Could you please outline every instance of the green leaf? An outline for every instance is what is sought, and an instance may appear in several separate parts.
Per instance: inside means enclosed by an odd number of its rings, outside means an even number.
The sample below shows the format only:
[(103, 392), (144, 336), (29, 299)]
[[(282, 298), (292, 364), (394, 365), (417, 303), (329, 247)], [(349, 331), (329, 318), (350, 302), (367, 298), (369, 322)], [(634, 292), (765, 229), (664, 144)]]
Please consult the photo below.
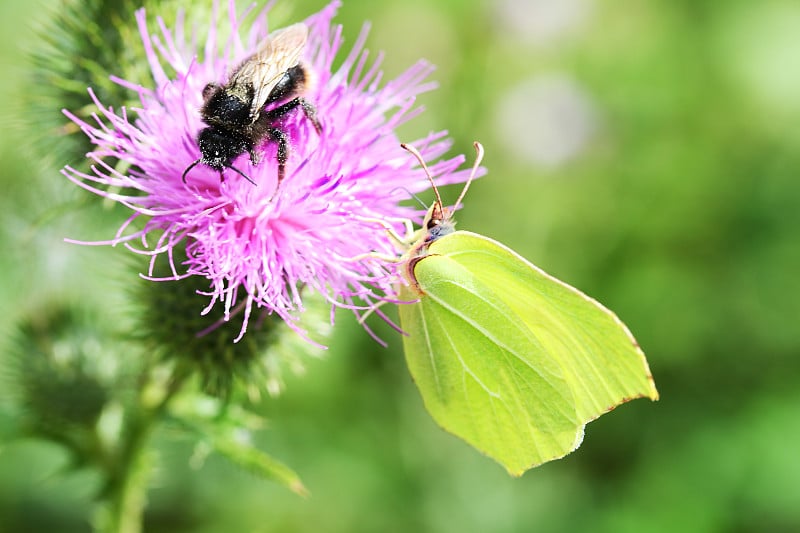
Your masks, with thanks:
[(212, 446), (219, 453), (243, 468), (260, 476), (279, 482), (300, 496), (308, 496), (309, 493), (297, 474), (288, 466), (262, 451), (252, 446), (247, 439), (238, 439), (231, 436), (224, 437), (216, 436), (212, 440)]
[(252, 441), (253, 431), (264, 426), (265, 422), (263, 418), (239, 406), (229, 404), (216, 398), (199, 394), (186, 394), (172, 402), (170, 415), (174, 421), (196, 434), (206, 445), (205, 451), (215, 451), (242, 468), (256, 475), (282, 484), (300, 496), (310, 495), (297, 474), (285, 464), (255, 447)]
[(627, 329), (612, 312), (574, 288), (545, 273), (502, 244), (474, 233), (459, 231), (435, 237), (430, 244), (413, 246), (411, 254), (427, 248), (421, 256), (407, 261), (411, 284), (401, 291), (401, 298), (420, 302), (400, 306), (400, 323), (408, 335), (403, 341), (408, 366), (432, 417), (443, 427), (502, 464), (513, 475), (520, 475), (530, 468), (568, 454), (581, 444), (585, 424), (624, 402), (639, 397), (659, 398), (643, 353)]

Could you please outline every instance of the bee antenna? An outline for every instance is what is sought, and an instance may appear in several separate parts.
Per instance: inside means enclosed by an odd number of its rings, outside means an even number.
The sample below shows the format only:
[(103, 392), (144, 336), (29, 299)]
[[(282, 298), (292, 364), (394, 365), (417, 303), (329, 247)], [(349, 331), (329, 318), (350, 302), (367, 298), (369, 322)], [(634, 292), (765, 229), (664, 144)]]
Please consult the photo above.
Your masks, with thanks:
[(186, 183), (186, 177), (189, 171), (195, 167), (197, 165), (202, 162), (202, 158), (200, 158), (189, 165), (184, 171), (182, 175), (182, 180), (185, 185)]
[(243, 177), (255, 186), (258, 184), (254, 181), (248, 176), (240, 170), (237, 168), (231, 165), (231, 166), (226, 167), (231, 169)]
[(424, 170), (430, 182), (435, 194), (436, 198), (436, 202), (440, 207), (442, 204), (441, 198), (438, 189), (434, 183), (432, 175), (423, 158), (417, 149), (410, 145), (403, 142), (400, 146), (405, 150), (412, 154), (417, 160), (420, 164)]
[(473, 144), (476, 152), (476, 158), (472, 170), (458, 199), (454, 205), (458, 206), (464, 198), (467, 191), (476, 174), (480, 164), (484, 156), (484, 149), (480, 142), (475, 141)]

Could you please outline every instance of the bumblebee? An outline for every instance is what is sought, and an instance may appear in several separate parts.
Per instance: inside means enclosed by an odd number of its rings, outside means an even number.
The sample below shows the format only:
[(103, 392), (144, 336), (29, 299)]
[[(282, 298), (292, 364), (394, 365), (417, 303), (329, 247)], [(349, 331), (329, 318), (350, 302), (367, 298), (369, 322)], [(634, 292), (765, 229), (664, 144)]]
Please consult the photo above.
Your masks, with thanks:
[[(204, 103), (201, 109), (202, 120), (207, 125), (197, 136), (201, 157), (188, 166), (182, 174), (182, 179), (185, 184), (187, 175), (197, 164), (203, 164), (219, 172), (220, 180), (224, 182), (224, 169), (231, 169), (255, 185), (252, 179), (232, 164), (239, 155), (248, 152), (253, 165), (259, 164), (260, 156), (257, 149), (265, 140), (277, 143), (278, 184), (283, 180), (288, 156), (288, 136), (281, 128), (282, 118), (299, 107), (319, 134), (321, 130), (315, 107), (302, 96), (310, 83), (310, 73), (300, 61), (308, 35), (308, 27), (301, 22), (271, 33), (256, 52), (233, 71), (226, 84), (209, 83), (203, 90)], [(285, 102), (267, 111), (264, 107), (280, 102)]]

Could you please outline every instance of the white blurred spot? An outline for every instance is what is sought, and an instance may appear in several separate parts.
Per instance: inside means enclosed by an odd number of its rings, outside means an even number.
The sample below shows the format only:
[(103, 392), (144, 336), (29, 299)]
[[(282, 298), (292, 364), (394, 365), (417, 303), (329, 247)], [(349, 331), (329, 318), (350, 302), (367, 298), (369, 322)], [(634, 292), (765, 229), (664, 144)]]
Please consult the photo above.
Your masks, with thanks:
[(719, 51), (722, 64), (738, 88), (743, 89), (760, 107), (771, 112), (765, 119), (773, 122), (775, 118), (785, 119), (788, 113), (797, 114), (800, 110), (800, 15), (800, 3), (772, 1), (761, 3), (744, 3), (729, 11), (722, 20), (722, 29), (719, 40)]
[[(434, 62), (438, 69), (448, 69), (450, 63), (459, 57), (459, 53), (454, 28), (455, 23), (440, 6), (434, 2), (413, 4), (399, 3), (387, 3), (386, 8), (378, 12), (379, 18), (374, 19), (373, 28), (378, 31), (371, 33), (370, 40), (375, 43), (375, 50), (392, 50), (385, 58), (386, 73), (407, 68), (422, 58)], [(437, 71), (437, 80), (441, 81), (441, 73)]]
[(579, 28), (591, 10), (591, 0), (501, 0), (494, 5), (501, 24), (517, 39), (524, 43), (537, 44), (549, 44)]
[(513, 87), (499, 98), (496, 113), (496, 134), (504, 143), (506, 149), (515, 157), (536, 166), (555, 168), (576, 157), (584, 149), (596, 130), (596, 112), (587, 94), (572, 80), (562, 75), (545, 75), (526, 80)]

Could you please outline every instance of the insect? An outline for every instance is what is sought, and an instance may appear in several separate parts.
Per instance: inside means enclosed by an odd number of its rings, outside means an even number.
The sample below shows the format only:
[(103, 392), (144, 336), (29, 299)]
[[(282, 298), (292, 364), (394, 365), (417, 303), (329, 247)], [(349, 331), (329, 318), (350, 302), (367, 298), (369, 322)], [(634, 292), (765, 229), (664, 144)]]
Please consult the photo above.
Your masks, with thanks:
[[(231, 169), (255, 185), (252, 179), (232, 164), (239, 155), (248, 152), (253, 166), (259, 162), (260, 156), (257, 150), (262, 141), (268, 140), (277, 143), (278, 183), (283, 180), (288, 156), (288, 136), (281, 128), (281, 118), (300, 107), (319, 135), (321, 131), (315, 107), (302, 96), (311, 81), (310, 71), (299, 61), (307, 39), (308, 27), (301, 22), (271, 33), (254, 54), (243, 62), (231, 75), (226, 84), (210, 83), (203, 90), (204, 103), (201, 109), (202, 120), (207, 125), (197, 136), (201, 157), (187, 167), (181, 176), (184, 183), (190, 170), (199, 164), (204, 164), (219, 172), (220, 180), (224, 181), (224, 169)], [(281, 101), (285, 102), (269, 110), (264, 107)]]
[[(411, 147), (404, 147), (416, 157), (430, 180), (437, 197), (416, 237), (401, 259), (400, 272), (406, 283), (400, 290), (400, 299), (411, 303), (399, 305), (400, 325), (407, 334), (403, 340), (407, 364), (428, 411), (441, 426), (502, 464), (513, 475), (520, 475), (528, 469), (572, 452), (581, 444), (585, 424), (630, 399), (645, 397), (655, 400), (659, 397), (644, 355), (627, 328), (611, 311), (576, 289), (547, 274), (504, 245), (485, 236), (466, 231), (456, 231), (452, 208), (446, 208), (421, 155)], [(484, 149), (476, 142), (477, 159), (469, 180), (473, 179)], [(460, 204), (469, 185), (468, 181), (455, 205)]]

